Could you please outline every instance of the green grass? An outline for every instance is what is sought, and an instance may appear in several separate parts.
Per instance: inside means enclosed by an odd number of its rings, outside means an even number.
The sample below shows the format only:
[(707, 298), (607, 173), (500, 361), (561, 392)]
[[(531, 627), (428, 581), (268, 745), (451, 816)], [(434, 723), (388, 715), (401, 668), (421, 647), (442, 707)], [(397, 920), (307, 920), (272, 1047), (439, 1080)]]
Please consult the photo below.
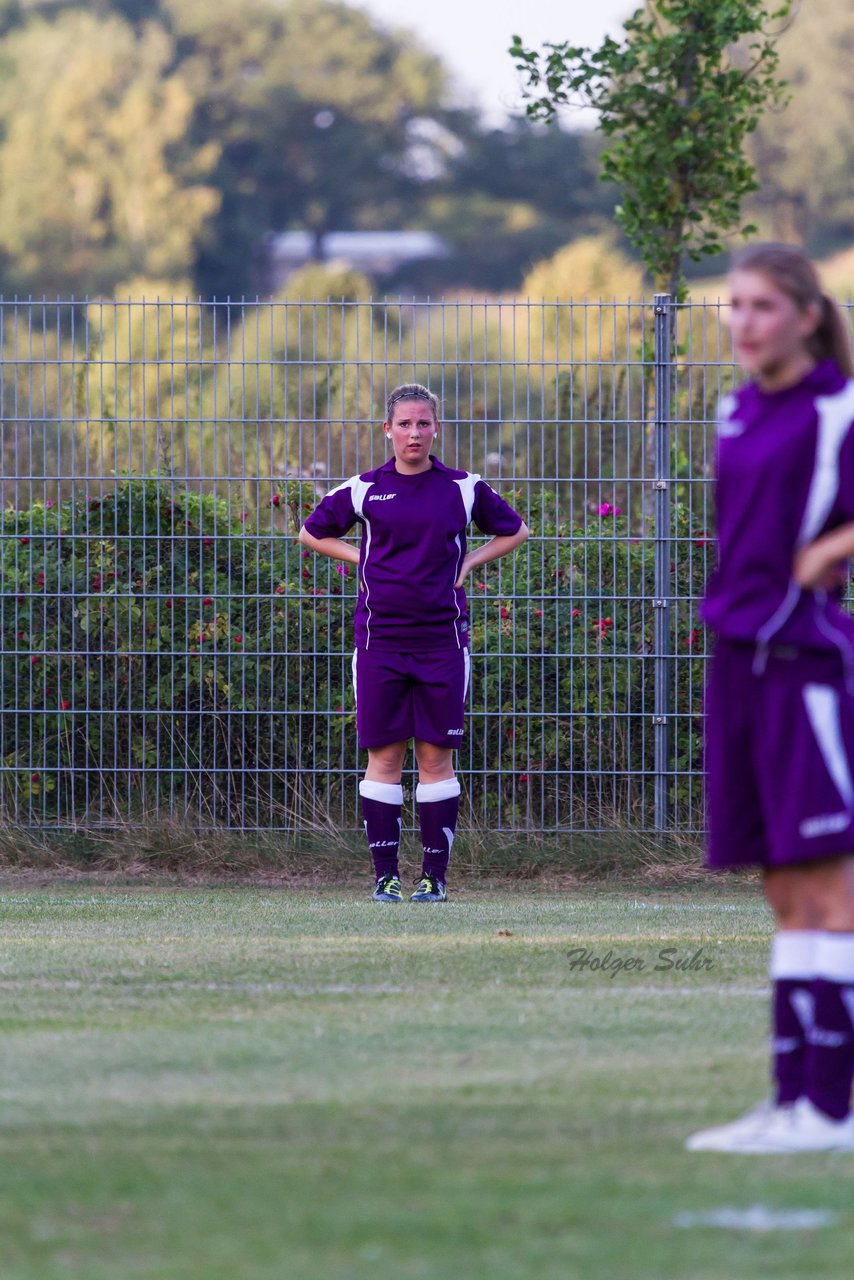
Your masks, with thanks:
[[(82, 884), (0, 889), (0, 1268), (3, 1280), (529, 1280), (627, 1280), (840, 1277), (850, 1269), (851, 1161), (844, 1156), (772, 1158), (687, 1154), (682, 1141), (694, 1128), (731, 1116), (763, 1094), (766, 1082), (766, 960), (770, 923), (754, 891), (715, 881), (689, 890), (467, 891), (442, 907), (374, 907), (361, 892), (99, 887)], [(809, 1232), (766, 1234), (676, 1227), (676, 1214), (760, 1203), (772, 1208), (823, 1208), (839, 1214), (838, 1225)], [(645, 960), (645, 968), (615, 975), (571, 969), (567, 952), (577, 946)], [(685, 961), (701, 947), (711, 969), (655, 971), (663, 946)]]

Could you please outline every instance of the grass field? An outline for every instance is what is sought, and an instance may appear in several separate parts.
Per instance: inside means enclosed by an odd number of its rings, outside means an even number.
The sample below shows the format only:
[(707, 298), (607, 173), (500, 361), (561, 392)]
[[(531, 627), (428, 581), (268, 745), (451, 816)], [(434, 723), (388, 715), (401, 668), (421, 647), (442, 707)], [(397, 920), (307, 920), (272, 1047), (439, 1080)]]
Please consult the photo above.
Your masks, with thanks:
[[(756, 1101), (765, 1090), (766, 958), (770, 924), (754, 890), (706, 881), (697, 889), (468, 890), (443, 907), (374, 907), (362, 892), (96, 887), (86, 883), (0, 888), (0, 1275), (3, 1280), (287, 1280), (627, 1280), (840, 1277), (850, 1274), (853, 1162), (847, 1156), (731, 1157), (685, 1153), (684, 1135)], [(760, 1204), (771, 1210), (826, 1209), (837, 1223), (816, 1230), (764, 1232), (680, 1227), (677, 1215)], [(624, 963), (621, 971), (571, 967), (573, 947)]]

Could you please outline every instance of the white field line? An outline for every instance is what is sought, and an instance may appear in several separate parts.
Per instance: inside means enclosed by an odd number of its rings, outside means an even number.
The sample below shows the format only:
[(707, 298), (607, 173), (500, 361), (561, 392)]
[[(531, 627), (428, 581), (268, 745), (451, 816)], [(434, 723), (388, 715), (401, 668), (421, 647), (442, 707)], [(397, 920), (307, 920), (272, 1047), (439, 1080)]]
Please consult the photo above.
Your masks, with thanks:
[[(143, 992), (195, 991), (253, 993), (281, 993), (301, 995), (330, 994), (401, 994), (419, 987), (418, 982), (409, 985), (369, 984), (315, 984), (270, 981), (263, 983), (172, 980), (165, 978), (159, 981), (139, 980), (132, 974), (123, 974), (109, 979), (65, 980), (54, 982), (43, 979), (0, 980), (0, 991), (15, 992), (31, 990), (112, 990), (123, 988)], [(560, 995), (589, 997), (601, 992), (638, 996), (663, 997), (688, 997), (729, 996), (768, 999), (769, 987), (741, 987), (725, 985), (695, 984), (680, 986), (618, 985), (604, 979), (598, 982), (560, 988)]]
[(684, 1212), (676, 1215), (674, 1222), (677, 1227), (684, 1228), (712, 1227), (760, 1232), (810, 1230), (835, 1225), (839, 1218), (838, 1214), (823, 1210), (797, 1209), (773, 1209), (761, 1204), (755, 1204), (746, 1208), (726, 1207), (700, 1212)]
[(230, 992), (249, 994), (281, 993), (299, 995), (334, 994), (402, 994), (408, 991), (408, 987), (384, 984), (300, 984), (281, 982), (254, 983), (248, 982), (197, 982), (165, 979), (159, 982), (137, 981), (131, 977), (102, 980), (66, 980), (55, 983), (43, 980), (0, 981), (0, 991), (51, 990), (101, 990), (130, 989), (134, 992), (159, 992), (165, 994), (175, 991)]

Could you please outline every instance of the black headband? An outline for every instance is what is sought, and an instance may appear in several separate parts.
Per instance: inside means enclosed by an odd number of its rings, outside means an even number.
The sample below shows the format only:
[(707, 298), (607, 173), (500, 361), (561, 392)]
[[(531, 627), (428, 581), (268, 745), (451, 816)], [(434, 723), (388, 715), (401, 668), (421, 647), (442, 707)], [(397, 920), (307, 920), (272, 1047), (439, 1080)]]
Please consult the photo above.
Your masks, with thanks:
[(431, 393), (425, 390), (406, 391), (404, 390), (393, 395), (387, 402), (387, 413), (398, 402), (406, 400), (424, 400), (434, 405), (434, 398)]

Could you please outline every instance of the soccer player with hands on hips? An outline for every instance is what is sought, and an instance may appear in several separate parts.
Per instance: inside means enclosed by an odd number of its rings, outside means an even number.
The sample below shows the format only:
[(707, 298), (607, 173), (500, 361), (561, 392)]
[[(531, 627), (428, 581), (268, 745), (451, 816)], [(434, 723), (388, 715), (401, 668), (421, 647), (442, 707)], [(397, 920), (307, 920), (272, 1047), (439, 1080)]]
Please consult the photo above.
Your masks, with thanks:
[(751, 380), (722, 403), (718, 428), (717, 510), (719, 558), (707, 587), (702, 616), (717, 635), (707, 688), (706, 770), (709, 832), (708, 863), (713, 869), (759, 867), (777, 928), (771, 949), (773, 1096), (733, 1122), (692, 1135), (688, 1150), (766, 1154), (834, 1150), (854, 1152), (854, 1121), (850, 1110), (854, 1055), (854, 620), (839, 606), (854, 543), (854, 382), (847, 332), (837, 306), (823, 294), (814, 267), (798, 248), (767, 243), (743, 250), (731, 269), (729, 322), (735, 353)]
[[(300, 530), (300, 542), (319, 553), (358, 565), (359, 585), (355, 618), (356, 646), (353, 663), (358, 741), (368, 753), (368, 765), (360, 789), (363, 816), (376, 878), (374, 901), (402, 902), (398, 860), (403, 800), (401, 778), (408, 742), (413, 739), (419, 780), (416, 791), (423, 848), (422, 875), (410, 900), (423, 903), (445, 902), (447, 874), (461, 791), (454, 769), (453, 751), (461, 745), (469, 674), (468, 625), (464, 582), (471, 569), (511, 553), (528, 538), (528, 529), (518, 514), (478, 475), (445, 467), (431, 452), (441, 430), (437, 396), (419, 384), (405, 384), (389, 393), (383, 430), (394, 453), (385, 464), (345, 481), (325, 496)], [(466, 528), (471, 521), (492, 540), (468, 552)], [(356, 522), (363, 528), (359, 548), (342, 539)]]

